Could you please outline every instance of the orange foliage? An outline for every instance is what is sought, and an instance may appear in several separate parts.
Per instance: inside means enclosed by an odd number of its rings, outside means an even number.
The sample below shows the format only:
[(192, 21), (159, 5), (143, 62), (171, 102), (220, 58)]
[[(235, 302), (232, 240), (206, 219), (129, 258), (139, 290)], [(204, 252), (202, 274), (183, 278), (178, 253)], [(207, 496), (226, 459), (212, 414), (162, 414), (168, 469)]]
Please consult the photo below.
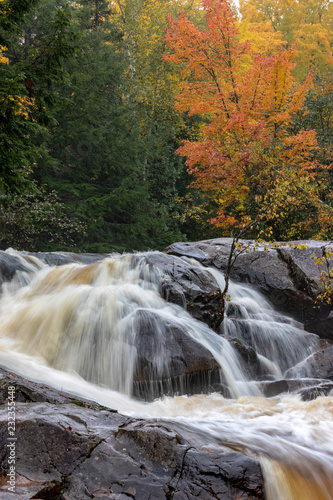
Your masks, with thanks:
[(171, 63), (181, 65), (182, 85), (175, 105), (178, 112), (201, 115), (203, 122), (199, 141), (185, 141), (177, 153), (187, 158), (186, 163), (195, 179), (191, 186), (199, 189), (218, 205), (217, 215), (210, 222), (228, 231), (257, 219), (262, 236), (273, 238), (280, 237), (293, 238), (311, 234), (318, 227), (318, 221), (325, 220), (326, 227), (331, 217), (331, 207), (322, 203), (320, 199), (320, 185), (325, 167), (317, 165), (313, 159), (313, 152), (318, 148), (314, 131), (305, 130), (293, 135), (292, 124), (294, 114), (302, 108), (307, 91), (313, 86), (310, 75), (302, 84), (297, 83), (293, 75), (296, 50), (292, 47), (288, 49), (280, 48), (274, 55), (263, 56), (252, 51), (250, 43), (240, 41), (235, 19), (228, 3), (224, 0), (203, 0), (203, 6), (206, 17), (206, 30), (200, 30), (181, 13), (176, 20), (169, 17), (169, 27), (166, 34), (166, 43), (173, 53), (163, 56)]

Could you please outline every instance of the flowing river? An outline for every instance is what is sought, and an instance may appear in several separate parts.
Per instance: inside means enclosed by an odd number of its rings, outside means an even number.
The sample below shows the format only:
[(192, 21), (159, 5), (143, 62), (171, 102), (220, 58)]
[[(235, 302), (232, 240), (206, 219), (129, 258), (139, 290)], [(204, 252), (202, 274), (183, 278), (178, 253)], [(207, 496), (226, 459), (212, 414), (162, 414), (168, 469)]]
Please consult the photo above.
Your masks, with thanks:
[[(19, 258), (25, 269), (17, 272), (11, 282), (3, 284), (0, 302), (0, 366), (26, 377), (97, 402), (127, 415), (167, 421), (195, 446), (218, 451), (219, 447), (227, 446), (259, 459), (263, 470), (266, 496), (269, 500), (333, 500), (333, 396), (321, 396), (311, 401), (302, 401), (299, 395), (284, 394), (270, 398), (264, 398), (259, 382), (249, 378), (228, 338), (235, 338), (255, 350), (268, 380), (283, 379), (285, 372), (315, 351), (318, 340), (315, 335), (308, 334), (290, 319), (276, 313), (261, 295), (249, 287), (232, 283), (229, 290), (230, 298), (221, 336), (190, 316), (185, 309), (165, 301), (161, 295), (162, 269), (147, 264), (144, 254), (113, 256), (89, 265), (75, 264), (50, 267), (35, 257), (7, 251)], [(212, 354), (220, 367), (221, 379), (228, 390), (229, 398), (218, 393), (186, 395), (166, 395), (149, 403), (132, 397), (137, 359), (136, 341), (138, 326), (138, 312), (154, 312), (154, 325), (162, 350), (166, 348), (169, 322), (175, 324)], [(152, 375), (156, 378), (168, 369), (163, 354), (154, 361)], [(224, 281), (223, 275), (216, 270), (207, 269), (222, 289)], [(191, 265), (203, 269), (197, 262), (191, 260)]]

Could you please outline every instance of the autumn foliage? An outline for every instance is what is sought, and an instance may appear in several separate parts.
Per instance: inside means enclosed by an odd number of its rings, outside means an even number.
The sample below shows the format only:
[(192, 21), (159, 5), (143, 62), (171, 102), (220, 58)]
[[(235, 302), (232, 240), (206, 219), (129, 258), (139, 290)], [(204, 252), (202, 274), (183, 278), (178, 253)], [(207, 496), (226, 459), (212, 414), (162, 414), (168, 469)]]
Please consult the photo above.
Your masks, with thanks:
[(211, 221), (215, 226), (224, 229), (224, 234), (252, 223), (257, 227), (257, 234), (265, 238), (288, 239), (311, 236), (324, 237), (331, 228), (331, 208), (326, 197), (330, 167), (320, 165), (315, 159), (315, 152), (318, 147), (314, 130), (295, 130), (293, 126), (294, 117), (302, 107), (307, 93), (312, 85), (311, 75), (299, 84), (294, 76), (296, 48), (279, 47), (274, 54), (267, 56), (255, 52), (248, 41), (241, 42), (235, 19), (229, 4), (224, 0), (203, 0), (206, 22), (206, 29), (198, 29), (183, 13), (176, 19), (169, 17), (169, 25), (166, 35), (166, 42), (171, 52), (164, 57), (171, 63), (180, 65), (182, 78), (181, 90), (176, 99), (176, 109), (181, 113), (201, 116), (200, 135), (196, 141), (184, 141), (177, 153), (186, 158), (186, 164), (194, 179), (192, 187), (200, 189), (213, 203), (217, 210)]

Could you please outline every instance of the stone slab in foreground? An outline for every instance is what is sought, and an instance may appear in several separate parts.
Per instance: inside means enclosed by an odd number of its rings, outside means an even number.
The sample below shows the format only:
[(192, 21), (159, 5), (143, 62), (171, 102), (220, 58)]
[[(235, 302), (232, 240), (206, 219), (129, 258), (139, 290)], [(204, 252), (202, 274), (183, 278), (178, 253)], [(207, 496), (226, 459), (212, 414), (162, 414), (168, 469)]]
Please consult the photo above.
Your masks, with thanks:
[[(90, 499), (181, 500), (198, 498), (203, 499), (244, 499), (263, 498), (262, 476), (258, 461), (225, 447), (211, 452), (183, 437), (171, 424), (153, 420), (140, 420), (131, 418), (89, 402), (85, 402), (70, 395), (61, 393), (4, 371), (0, 370), (0, 496), (2, 500), (26, 499), (48, 499), (81, 500)], [(15, 493), (8, 492), (7, 476), (8, 464), (7, 389), (9, 385), (15, 385), (17, 398), (16, 407), (16, 484)]]

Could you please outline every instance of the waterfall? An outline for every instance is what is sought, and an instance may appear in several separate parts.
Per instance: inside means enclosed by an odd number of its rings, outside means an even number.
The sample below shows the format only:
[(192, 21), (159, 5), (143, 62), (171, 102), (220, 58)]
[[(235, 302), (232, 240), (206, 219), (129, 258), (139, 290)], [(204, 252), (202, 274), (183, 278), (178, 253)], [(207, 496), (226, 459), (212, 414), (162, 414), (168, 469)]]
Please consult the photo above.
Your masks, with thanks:
[[(158, 269), (153, 269), (146, 263), (144, 255), (117, 255), (89, 265), (70, 264), (53, 268), (39, 266), (36, 273), (32, 273), (30, 283), (20, 286), (27, 281), (26, 272), (23, 281), (20, 271), (11, 284), (4, 285), (2, 299), (0, 304), (1, 330), (0, 340), (10, 341), (17, 351), (42, 358), (49, 366), (64, 371), (74, 371), (87, 381), (103, 385), (128, 395), (132, 395), (134, 383), (133, 376), (136, 368), (139, 343), (143, 341), (138, 335), (138, 331), (144, 329), (146, 338), (151, 330), (155, 335), (151, 341), (159, 355), (153, 357), (150, 378), (158, 382), (163, 379), (169, 380), (169, 359), (166, 355), (170, 327), (176, 328), (208, 350), (216, 360), (220, 368), (221, 376), (233, 398), (243, 394), (254, 394), (257, 390), (244, 374), (236, 353), (226, 339), (216, 334), (204, 324), (193, 319), (183, 308), (165, 301), (160, 294), (160, 274)], [(149, 389), (149, 381), (145, 384)]]
[[(251, 379), (244, 368), (241, 358), (230, 341), (234, 339), (255, 350), (262, 367), (262, 375), (268, 379), (282, 378), (286, 371), (315, 351), (318, 337), (305, 332), (290, 318), (279, 315), (259, 293), (247, 286), (234, 283), (230, 284), (226, 315), (218, 333), (194, 318), (183, 308), (164, 300), (161, 293), (163, 270), (147, 263), (146, 254), (112, 255), (101, 261), (87, 265), (73, 263), (51, 268), (36, 257), (9, 250), (22, 264), (22, 269), (17, 271), (12, 280), (2, 286), (0, 304), (0, 365), (19, 374), (90, 399), (133, 416), (163, 419), (182, 431), (189, 441), (212, 449), (227, 445), (259, 458), (265, 475), (267, 499), (296, 500), (332, 499), (333, 442), (332, 397), (322, 397), (310, 402), (301, 401), (299, 396), (284, 395), (278, 398), (264, 398), (260, 390), (260, 381)], [(175, 339), (180, 339), (185, 346), (197, 346), (198, 353), (207, 353), (207, 378), (200, 382), (214, 385), (208, 376), (217, 372), (220, 385), (227, 388), (227, 392), (212, 393), (212, 387), (207, 388), (206, 394), (187, 395), (193, 375), (172, 377), (184, 363), (183, 357), (170, 350)], [(205, 268), (195, 261), (190, 264), (212, 275), (222, 290), (224, 286), (224, 277), (218, 270)], [(157, 386), (164, 397), (151, 402), (140, 401), (131, 396), (142, 396), (149, 401)], [(295, 488), (300, 492), (293, 496)]]
[[(266, 361), (273, 362), (274, 367), (278, 370), (277, 375), (281, 376), (287, 369), (301, 361), (314, 352), (318, 340), (316, 336), (305, 332), (300, 326), (302, 326), (290, 318), (277, 313), (263, 296), (255, 290), (245, 285), (230, 282), (228, 293), (229, 299), (226, 303), (225, 319), (221, 326), (221, 333), (227, 337), (234, 337), (254, 348), (268, 368), (272, 370), (272, 364)], [(220, 286), (224, 288), (224, 276), (217, 270), (210, 268), (209, 272), (215, 277)]]

